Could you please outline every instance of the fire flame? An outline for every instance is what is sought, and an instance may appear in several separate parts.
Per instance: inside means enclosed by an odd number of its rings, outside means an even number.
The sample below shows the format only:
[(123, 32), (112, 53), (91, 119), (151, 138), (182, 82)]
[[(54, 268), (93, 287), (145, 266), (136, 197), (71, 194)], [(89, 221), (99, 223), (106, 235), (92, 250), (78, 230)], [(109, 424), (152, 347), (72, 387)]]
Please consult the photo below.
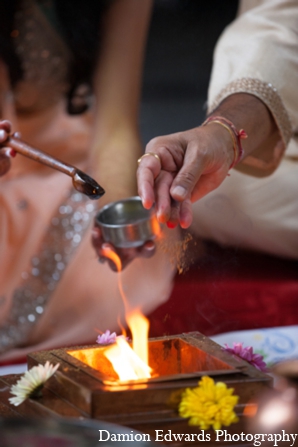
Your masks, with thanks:
[(115, 371), (118, 375), (120, 381), (126, 381), (151, 378), (151, 369), (148, 364), (148, 344), (149, 322), (147, 318), (141, 314), (139, 310), (130, 311), (127, 299), (123, 290), (120, 272), (122, 271), (121, 259), (112, 249), (106, 248), (104, 251), (104, 255), (115, 263), (118, 273), (118, 285), (125, 309), (126, 322), (131, 331), (133, 343), (132, 341), (132, 348), (127, 341), (121, 337), (117, 337), (116, 342), (112, 345), (106, 348), (104, 354), (111, 363)]
[(142, 360), (142, 361), (148, 365), (148, 343), (149, 323), (148, 319), (139, 312), (135, 311), (127, 316), (127, 323), (131, 330), (133, 343), (133, 350)]
[(112, 364), (115, 371), (118, 374), (120, 381), (127, 381), (147, 378), (151, 378), (151, 369), (134, 351), (125, 340), (124, 338), (118, 337), (115, 344), (108, 348), (106, 350), (104, 354)]

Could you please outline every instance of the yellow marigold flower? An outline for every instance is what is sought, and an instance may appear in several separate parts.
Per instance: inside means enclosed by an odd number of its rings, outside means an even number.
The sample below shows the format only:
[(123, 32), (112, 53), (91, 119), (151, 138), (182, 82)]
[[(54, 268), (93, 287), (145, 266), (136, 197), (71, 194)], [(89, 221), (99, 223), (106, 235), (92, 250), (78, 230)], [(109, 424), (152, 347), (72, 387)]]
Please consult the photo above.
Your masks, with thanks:
[(215, 430), (220, 430), (223, 425), (227, 426), (238, 421), (234, 408), (238, 402), (239, 396), (232, 395), (234, 390), (233, 388), (228, 388), (225, 383), (221, 382), (214, 383), (213, 379), (205, 375), (198, 383), (198, 387), (192, 389), (188, 388), (184, 391), (179, 407), (179, 413), (181, 417), (189, 418), (189, 425), (197, 425), (203, 430), (208, 430), (211, 426)]

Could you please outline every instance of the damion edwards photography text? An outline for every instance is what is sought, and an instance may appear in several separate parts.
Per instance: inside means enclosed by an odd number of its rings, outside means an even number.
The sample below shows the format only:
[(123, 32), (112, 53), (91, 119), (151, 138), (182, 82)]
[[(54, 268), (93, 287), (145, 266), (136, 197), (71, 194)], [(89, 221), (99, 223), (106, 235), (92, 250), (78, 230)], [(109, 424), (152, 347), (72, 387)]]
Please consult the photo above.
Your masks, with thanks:
[[(111, 433), (107, 430), (99, 430), (99, 441), (121, 441), (125, 442), (129, 441), (142, 442), (150, 441), (159, 442), (175, 442), (179, 441), (192, 442), (211, 442), (211, 435), (203, 430), (199, 434), (187, 433), (181, 434), (173, 433), (172, 430), (155, 430), (155, 436), (144, 433), (136, 432), (132, 429), (130, 433), (120, 434)], [(231, 434), (226, 430), (215, 430), (215, 439), (212, 441), (231, 442), (237, 442), (241, 441), (246, 442), (251, 442), (256, 447), (261, 446), (263, 442), (272, 442), (272, 446), (278, 447), (281, 442), (288, 442), (289, 447), (293, 447), (295, 444), (296, 438), (298, 434), (287, 434), (284, 429), (280, 433), (263, 434), (235, 433)]]

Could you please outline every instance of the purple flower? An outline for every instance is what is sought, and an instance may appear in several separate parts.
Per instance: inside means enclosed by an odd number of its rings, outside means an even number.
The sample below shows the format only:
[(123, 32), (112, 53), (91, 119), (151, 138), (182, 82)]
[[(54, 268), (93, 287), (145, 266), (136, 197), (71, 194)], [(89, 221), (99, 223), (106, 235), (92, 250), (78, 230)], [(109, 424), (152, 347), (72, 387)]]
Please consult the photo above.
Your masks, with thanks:
[(98, 336), (96, 341), (98, 344), (102, 344), (104, 345), (108, 344), (115, 343), (117, 336), (115, 332), (112, 333), (111, 334), (109, 330), (105, 330), (107, 331), (101, 335)]
[(233, 343), (233, 348), (230, 348), (226, 343), (224, 349), (225, 351), (233, 354), (243, 359), (251, 364), (259, 370), (264, 372), (268, 372), (267, 366), (263, 359), (263, 355), (253, 353), (253, 349), (251, 346), (247, 347), (243, 347), (243, 343)]

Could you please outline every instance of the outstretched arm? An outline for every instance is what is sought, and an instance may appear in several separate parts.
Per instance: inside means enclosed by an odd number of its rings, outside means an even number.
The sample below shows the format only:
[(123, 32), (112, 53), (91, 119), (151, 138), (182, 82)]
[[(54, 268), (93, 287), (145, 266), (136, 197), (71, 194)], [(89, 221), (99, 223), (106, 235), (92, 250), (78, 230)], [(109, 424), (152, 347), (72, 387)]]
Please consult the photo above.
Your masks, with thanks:
[[(138, 118), (142, 78), (142, 72), (147, 33), (151, 15), (152, 0), (115, 0), (109, 10), (105, 19), (102, 46), (97, 68), (94, 79), (94, 86), (97, 101), (92, 150), (96, 176), (107, 192), (98, 205), (102, 206), (106, 203), (135, 195), (137, 191), (136, 178), (135, 174), (138, 160), (142, 152), (142, 146), (139, 134), (138, 123)], [(121, 259), (123, 268), (138, 256), (151, 256), (154, 251), (154, 244), (148, 242), (144, 247), (128, 250), (117, 250), (117, 252)], [(105, 261), (104, 247), (99, 227), (95, 226), (93, 230), (93, 244), (100, 259)], [(116, 251), (109, 243), (108, 248)], [(112, 268), (116, 267), (111, 263)]]
[(106, 15), (101, 51), (94, 79), (94, 86), (97, 100), (96, 119), (94, 126), (94, 136), (92, 148), (98, 177), (106, 190), (105, 202), (133, 195), (137, 192), (135, 173), (138, 158), (142, 151), (138, 127), (138, 117), (142, 77), (143, 62), (148, 28), (150, 20), (152, 0), (115, 0)]
[[(187, 131), (156, 138), (149, 142), (145, 151), (159, 155), (160, 161), (154, 156), (142, 157), (137, 173), (139, 193), (145, 207), (149, 208), (155, 203), (158, 218), (160, 222), (168, 222), (168, 226), (175, 226), (179, 222), (182, 228), (188, 228), (192, 221), (192, 210), (191, 203), (198, 200), (216, 188), (223, 182), (235, 160), (235, 141), (227, 126), (218, 123), (216, 119), (207, 124)], [(225, 99), (209, 117), (222, 117), (232, 122), (238, 130), (244, 128), (248, 136), (242, 143), (243, 152), (242, 159), (261, 148), (266, 148), (263, 152), (263, 157), (271, 157), (271, 152), (276, 150), (276, 144), (279, 138), (278, 129), (268, 109), (259, 99), (247, 94), (235, 94)]]
[[(251, 2), (246, 2), (250, 10), (241, 9), (242, 13), (224, 32), (216, 48), (208, 99), (208, 116), (220, 116), (232, 122), (237, 130), (244, 129), (248, 136), (246, 140), (241, 141), (244, 152), (234, 167), (250, 175), (260, 176), (269, 175), (277, 168), (298, 123), (297, 101), (298, 61), (297, 53), (298, 41), (297, 25), (298, 15), (298, 6), (296, 0), (271, 2), (254, 2), (255, 7), (251, 8)], [(147, 144), (146, 151), (159, 155), (161, 162), (155, 157), (149, 156), (142, 158), (137, 173), (139, 194), (145, 207), (149, 207), (155, 202), (160, 221), (168, 222), (171, 227), (178, 223), (185, 228), (191, 224), (192, 218), (191, 204), (219, 186), (223, 182), (235, 160), (233, 136), (222, 124), (213, 122), (207, 125), (172, 135), (156, 138)]]

